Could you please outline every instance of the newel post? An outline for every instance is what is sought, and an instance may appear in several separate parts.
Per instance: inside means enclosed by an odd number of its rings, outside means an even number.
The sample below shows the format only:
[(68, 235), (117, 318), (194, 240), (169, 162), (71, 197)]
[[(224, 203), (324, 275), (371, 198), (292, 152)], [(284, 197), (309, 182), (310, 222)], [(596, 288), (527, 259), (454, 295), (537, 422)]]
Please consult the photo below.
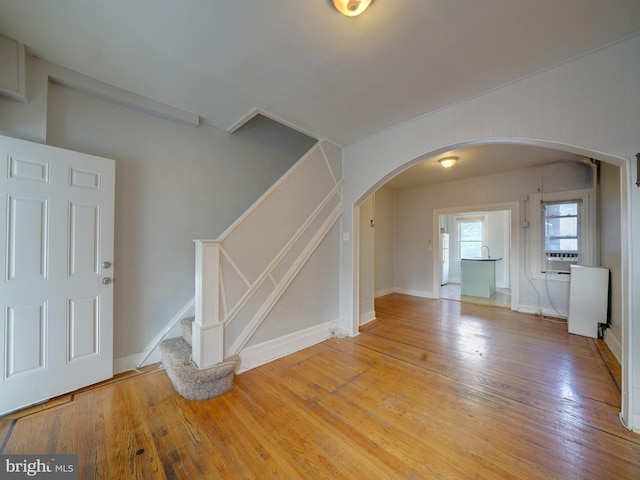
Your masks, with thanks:
[(195, 319), (192, 332), (192, 355), (194, 363), (201, 369), (213, 366), (224, 360), (224, 329), (220, 319), (220, 247), (218, 242), (214, 240), (195, 240), (196, 248), (195, 289)]

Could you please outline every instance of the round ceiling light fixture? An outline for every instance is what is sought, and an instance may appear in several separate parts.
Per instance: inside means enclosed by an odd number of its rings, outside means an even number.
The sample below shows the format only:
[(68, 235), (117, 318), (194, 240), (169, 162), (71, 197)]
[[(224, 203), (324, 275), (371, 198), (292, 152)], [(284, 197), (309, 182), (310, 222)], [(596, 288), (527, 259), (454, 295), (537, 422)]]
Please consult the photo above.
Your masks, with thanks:
[(352, 17), (360, 14), (365, 11), (372, 1), (373, 0), (333, 0), (333, 4), (338, 11), (344, 15)]
[(460, 157), (444, 157), (446, 158), (439, 159), (438, 162), (443, 168), (450, 168), (454, 166), (459, 158)]

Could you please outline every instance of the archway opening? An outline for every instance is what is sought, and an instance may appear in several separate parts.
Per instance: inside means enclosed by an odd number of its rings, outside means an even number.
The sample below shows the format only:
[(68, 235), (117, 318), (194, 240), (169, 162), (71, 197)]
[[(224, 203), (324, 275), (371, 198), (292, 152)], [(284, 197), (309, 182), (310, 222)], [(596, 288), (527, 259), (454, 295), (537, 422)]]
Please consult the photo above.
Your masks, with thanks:
[[(354, 292), (358, 292), (354, 311), (358, 312), (357, 320), (360, 324), (376, 316), (373, 307), (375, 297), (393, 290), (437, 299), (440, 273), (435, 267), (438, 257), (437, 246), (438, 224), (434, 212), (451, 210), (470, 205), (490, 205), (511, 202), (515, 228), (511, 229), (512, 260), (519, 270), (511, 275), (516, 281), (514, 309), (535, 312), (541, 310), (535, 287), (522, 293), (518, 285), (530, 282), (521, 272), (530, 268), (532, 243), (531, 235), (523, 250), (521, 241), (515, 237), (524, 232), (523, 222), (530, 222), (531, 210), (523, 206), (523, 198), (561, 190), (573, 192), (584, 188), (577, 188), (575, 175), (561, 170), (572, 163), (584, 163), (593, 171), (592, 186), (596, 197), (590, 207), (596, 220), (589, 227), (594, 229), (598, 247), (594, 247), (590, 264), (606, 266), (611, 272), (611, 304), (609, 315), (615, 318), (612, 332), (607, 340), (611, 349), (622, 364), (622, 346), (628, 333), (628, 314), (626, 305), (628, 252), (622, 231), (627, 227), (627, 193), (624, 188), (627, 171), (625, 160), (617, 157), (551, 142), (516, 139), (497, 139), (453, 145), (407, 161), (403, 166), (387, 173), (360, 198), (354, 217), (359, 219), (358, 245), (354, 245), (358, 253), (354, 258), (357, 267)], [(481, 161), (475, 162), (467, 177), (458, 170), (456, 178), (418, 183), (418, 169), (430, 169), (434, 175), (441, 170), (434, 170), (440, 157), (455, 154), (464, 159), (465, 149), (487, 149), (491, 154), (491, 160), (483, 171)], [(394, 214), (400, 212), (393, 222), (394, 234), (399, 236), (398, 224), (411, 233), (409, 238), (386, 240), (394, 249), (385, 257), (393, 264), (382, 269), (392, 278), (386, 282), (378, 274), (382, 256), (377, 248), (381, 242), (373, 241), (366, 248), (367, 238), (378, 238), (386, 219), (380, 215), (390, 197), (394, 205)], [(406, 246), (412, 243), (423, 246), (431, 254), (417, 260)], [(359, 209), (368, 202), (375, 192), (375, 212), (362, 215)], [(512, 155), (495, 155), (495, 146), (509, 146)], [(551, 163), (558, 164), (561, 168), (552, 174), (539, 173)], [(568, 290), (568, 282), (550, 290), (554, 293)], [(558, 304), (557, 298), (549, 298), (546, 312)], [(540, 154), (538, 159), (523, 161), (534, 152)], [(421, 201), (430, 203), (429, 212), (419, 206)], [(520, 148), (526, 155), (515, 157), (513, 152)], [(474, 192), (481, 191), (482, 199), (469, 196)], [(460, 197), (458, 203), (447, 203), (454, 196)], [(548, 278), (544, 278), (546, 284), (538, 289), (548, 290)], [(606, 207), (598, 204), (606, 194)], [(408, 178), (410, 183), (402, 187), (397, 186)], [(365, 278), (367, 270), (374, 278)], [(569, 185), (561, 185), (564, 180), (569, 180)], [(448, 194), (440, 195), (444, 187)], [(455, 168), (464, 164), (460, 160)], [(507, 192), (508, 197), (498, 195)]]

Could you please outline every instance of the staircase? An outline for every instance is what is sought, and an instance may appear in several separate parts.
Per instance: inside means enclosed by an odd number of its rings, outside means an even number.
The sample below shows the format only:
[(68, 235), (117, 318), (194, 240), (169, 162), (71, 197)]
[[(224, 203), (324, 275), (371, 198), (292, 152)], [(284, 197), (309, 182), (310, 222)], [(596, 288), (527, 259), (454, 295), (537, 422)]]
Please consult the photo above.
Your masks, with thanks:
[[(285, 295), (321, 245), (330, 250), (339, 240), (337, 233), (342, 210), (342, 153), (339, 147), (321, 140), (312, 148), (248, 210), (215, 240), (196, 240), (195, 291), (195, 317), (181, 320), (182, 337), (165, 340), (160, 344), (161, 357), (169, 377), (180, 394), (189, 399), (203, 399), (215, 397), (230, 389), (244, 350), (268, 319), (273, 330), (262, 331), (262, 338), (273, 340), (271, 332), (278, 332), (281, 338), (297, 334), (312, 326), (327, 332), (324, 338), (315, 337), (317, 343), (330, 335), (328, 318), (324, 318), (311, 306), (302, 321), (296, 308), (285, 308), (289, 305), (297, 306), (297, 300)], [(317, 262), (313, 266), (322, 278), (323, 265)], [(298, 348), (310, 346), (299, 343)]]
[(184, 397), (190, 400), (203, 400), (218, 396), (226, 392), (232, 387), (236, 368), (239, 362), (238, 356), (234, 356), (214, 366), (200, 370), (192, 361), (192, 347), (191, 342), (194, 317), (183, 319), (180, 324), (182, 336), (165, 340), (160, 344), (162, 363), (177, 392)]

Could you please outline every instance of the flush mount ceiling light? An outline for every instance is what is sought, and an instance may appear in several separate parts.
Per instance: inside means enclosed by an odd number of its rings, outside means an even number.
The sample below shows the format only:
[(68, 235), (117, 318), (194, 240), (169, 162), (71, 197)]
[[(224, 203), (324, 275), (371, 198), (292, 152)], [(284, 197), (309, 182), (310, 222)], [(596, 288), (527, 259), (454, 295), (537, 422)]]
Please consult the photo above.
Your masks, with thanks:
[(450, 168), (454, 166), (459, 158), (460, 157), (444, 157), (446, 158), (439, 159), (438, 162), (443, 168)]
[(365, 11), (372, 1), (373, 0), (333, 0), (333, 4), (338, 11), (346, 16), (356, 16), (360, 14)]

